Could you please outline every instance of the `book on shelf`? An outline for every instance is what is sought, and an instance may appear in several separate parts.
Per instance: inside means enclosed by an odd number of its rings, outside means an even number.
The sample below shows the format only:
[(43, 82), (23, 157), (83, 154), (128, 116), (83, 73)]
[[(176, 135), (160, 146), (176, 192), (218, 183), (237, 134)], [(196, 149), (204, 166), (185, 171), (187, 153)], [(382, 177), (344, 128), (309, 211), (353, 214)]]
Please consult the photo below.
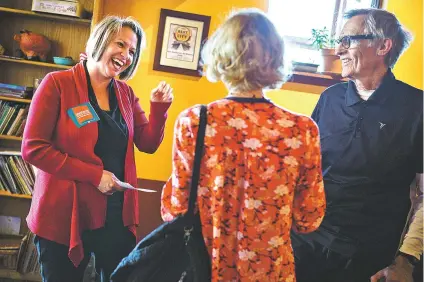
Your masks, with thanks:
[(5, 135), (21, 137), (23, 132), (23, 128), (21, 128), (25, 121), (28, 114), (29, 104), (24, 104), (10, 101), (0, 100), (0, 135)]
[(4, 89), (18, 91), (32, 91), (33, 89), (33, 87), (22, 86), (18, 85), (4, 83), (0, 83), (0, 89)]
[(23, 274), (30, 273), (38, 273), (40, 267), (38, 261), (38, 254), (35, 246), (33, 242), (35, 235), (29, 231), (22, 240), (18, 256), (17, 267), (17, 271)]
[(0, 233), (0, 269), (17, 270), (18, 257), (22, 242), (23, 236), (21, 235), (9, 235)]
[(4, 269), (13, 270), (18, 272), (22, 274), (35, 273), (39, 273), (40, 269), (40, 266), (38, 262), (38, 254), (35, 246), (33, 242), (35, 236), (32, 232), (28, 232), (25, 236), (20, 235), (18, 236), (12, 236), (4, 235), (0, 234), (0, 269)]
[(0, 189), (6, 192), (14, 194), (32, 195), (32, 193), (35, 181), (35, 177), (34, 172), (32, 166), (27, 163), (19, 156), (14, 156), (0, 155)]
[(32, 96), (34, 88), (32, 87), (21, 86), (17, 85), (2, 83), (0, 83), (0, 96), (3, 96), (17, 98), (27, 98)]

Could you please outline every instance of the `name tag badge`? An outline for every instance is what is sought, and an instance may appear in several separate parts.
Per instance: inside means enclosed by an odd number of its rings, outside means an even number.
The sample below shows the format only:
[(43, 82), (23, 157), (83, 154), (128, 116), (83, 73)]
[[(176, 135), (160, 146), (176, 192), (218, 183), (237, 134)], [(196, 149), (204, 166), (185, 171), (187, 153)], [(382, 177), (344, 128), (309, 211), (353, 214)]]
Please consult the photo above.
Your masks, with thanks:
[(98, 121), (99, 119), (98, 115), (97, 114), (94, 109), (89, 102), (87, 102), (74, 107), (69, 109), (68, 110), (67, 112), (70, 117), (76, 126), (79, 128), (89, 123)]

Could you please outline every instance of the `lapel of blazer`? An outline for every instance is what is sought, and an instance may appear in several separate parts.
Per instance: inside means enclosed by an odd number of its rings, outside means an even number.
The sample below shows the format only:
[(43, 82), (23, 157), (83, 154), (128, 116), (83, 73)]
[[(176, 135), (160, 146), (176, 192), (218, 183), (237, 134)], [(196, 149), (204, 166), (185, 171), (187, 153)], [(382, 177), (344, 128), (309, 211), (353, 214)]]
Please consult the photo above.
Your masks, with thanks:
[(113, 82), (118, 103), (122, 115), (127, 125), (129, 134), (128, 139), (131, 144), (132, 144), (134, 128), (133, 127), (133, 117), (132, 104), (130, 98), (131, 98), (130, 89), (128, 85), (126, 83), (122, 82), (118, 82), (115, 78)]
[(83, 62), (80, 62), (74, 67), (72, 69), (74, 80), (78, 96), (79, 96), (79, 101), (80, 103), (84, 103), (89, 101), (88, 92), (88, 87)]

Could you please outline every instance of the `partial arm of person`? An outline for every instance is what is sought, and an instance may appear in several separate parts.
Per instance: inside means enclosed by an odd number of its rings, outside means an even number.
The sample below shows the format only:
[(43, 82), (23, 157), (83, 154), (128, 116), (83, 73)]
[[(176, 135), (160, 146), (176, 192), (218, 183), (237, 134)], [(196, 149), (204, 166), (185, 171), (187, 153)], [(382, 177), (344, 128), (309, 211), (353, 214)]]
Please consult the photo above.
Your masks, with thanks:
[[(190, 184), (196, 139), (198, 127), (191, 127), (190, 122), (196, 123), (193, 120), (183, 113), (182, 113), (176, 122), (174, 130), (173, 152), (172, 161), (172, 175), (166, 183), (162, 191), (161, 202), (161, 216), (164, 221), (170, 221), (180, 214), (184, 214), (188, 208), (188, 203)], [(197, 124), (200, 123), (198, 119)]]
[(322, 221), (325, 213), (326, 203), (321, 166), (321, 153), (318, 128), (314, 122), (310, 121), (307, 124), (304, 141), (305, 152), (302, 158), (303, 162), (300, 167), (299, 178), (295, 191), (293, 209), (293, 230), (299, 233), (307, 233), (315, 231), (318, 228)]
[(164, 82), (161, 82), (154, 90), (153, 88), (151, 95), (150, 114), (148, 119), (139, 104), (139, 99), (132, 92), (132, 96), (136, 98), (133, 104), (134, 126), (134, 143), (140, 151), (147, 153), (153, 153), (157, 150), (163, 139), (165, 124), (167, 117), (167, 111), (171, 104), (173, 99), (172, 88)]
[(33, 97), (28, 115), (22, 142), (22, 158), (36, 167), (61, 179), (87, 182), (97, 187), (103, 181), (105, 185), (109, 179), (107, 176), (103, 176), (103, 167), (100, 165), (92, 164), (73, 157), (68, 154), (57, 149), (52, 141), (53, 132), (56, 126), (58, 120), (60, 109), (60, 90), (57, 83), (52, 75), (48, 74), (43, 80)]
[[(423, 174), (417, 174), (416, 182), (420, 192), (413, 201), (414, 210), (414, 214), (407, 233), (406, 234), (399, 250), (400, 252), (391, 265), (381, 270), (371, 277), (371, 282), (388, 281), (413, 282), (412, 272), (413, 274), (414, 265), (409, 262), (407, 256), (415, 257), (418, 261), (423, 253)], [(379, 280), (384, 278), (386, 280)]]

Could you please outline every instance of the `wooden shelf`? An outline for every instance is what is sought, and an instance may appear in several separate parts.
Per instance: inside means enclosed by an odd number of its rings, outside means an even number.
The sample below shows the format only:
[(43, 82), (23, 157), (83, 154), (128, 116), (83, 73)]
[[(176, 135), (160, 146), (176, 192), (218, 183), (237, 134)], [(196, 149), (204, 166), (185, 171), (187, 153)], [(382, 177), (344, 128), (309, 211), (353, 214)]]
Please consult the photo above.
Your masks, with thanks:
[(0, 7), (0, 13), (7, 13), (33, 17), (49, 19), (53, 20), (57, 20), (74, 23), (89, 25), (91, 24), (91, 20), (87, 19), (83, 19), (71, 17), (57, 15), (45, 13), (34, 12), (25, 10), (13, 9), (4, 7)]
[(5, 135), (0, 135), (0, 139), (8, 140), (21, 141), (22, 141), (22, 137), (13, 136)]
[(0, 100), (10, 101), (15, 102), (25, 103), (30, 104), (31, 103), (31, 99), (27, 99), (17, 98), (9, 97), (0, 95)]
[(0, 197), (18, 198), (23, 199), (32, 199), (32, 196), (30, 195), (17, 194), (13, 194), (8, 192), (2, 191), (0, 191)]
[(347, 81), (347, 80), (341, 77), (341, 74), (337, 73), (323, 72), (325, 73), (317, 73), (303, 72), (293, 71), (291, 78), (287, 81), (289, 82), (300, 83), (314, 85), (323, 86), (327, 87), (335, 84), (340, 82)]
[(37, 281), (42, 281), (41, 277), (38, 273), (34, 273), (22, 274), (18, 272), (13, 270), (1, 269), (0, 270), (0, 276), (1, 278), (5, 278), (17, 280)]
[(73, 67), (73, 66), (60, 65), (51, 63), (40, 62), (38, 61), (33, 61), (22, 59), (17, 59), (2, 57), (0, 55), (0, 61), (4, 61), (8, 62), (26, 64), (33, 65), (37, 66), (53, 68), (60, 69), (69, 69)]
[(9, 151), (5, 150), (7, 151), (0, 151), (0, 157), (1, 155), (14, 156), (21, 156), (21, 152), (19, 151)]

